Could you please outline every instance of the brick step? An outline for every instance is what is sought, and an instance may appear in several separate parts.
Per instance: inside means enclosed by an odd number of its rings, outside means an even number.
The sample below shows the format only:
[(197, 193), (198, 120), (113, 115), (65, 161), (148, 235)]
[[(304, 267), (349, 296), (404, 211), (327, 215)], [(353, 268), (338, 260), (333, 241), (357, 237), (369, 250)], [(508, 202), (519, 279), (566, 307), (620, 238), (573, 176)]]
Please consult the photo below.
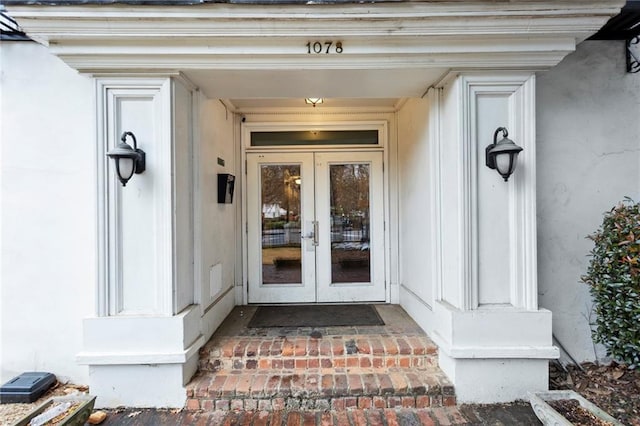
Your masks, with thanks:
[(200, 372), (187, 387), (187, 408), (208, 410), (259, 410), (274, 411), (286, 409), (323, 410), (341, 410), (353, 408), (404, 408), (415, 407), (419, 408), (455, 405), (456, 401), (453, 387), (440, 370), (434, 368), (428, 369), (405, 369), (401, 368), (379, 369), (359, 369), (319, 369), (302, 372), (293, 371), (254, 370), (222, 372)]
[[(472, 425), (488, 424), (481, 422), (474, 412), (469, 409), (461, 410), (456, 407), (429, 407), (431, 408), (355, 409), (334, 411), (322, 410), (299, 410), (265, 411), (254, 410), (244, 411), (192, 411), (184, 410), (174, 415), (171, 424), (181, 426), (204, 425), (241, 425), (250, 426), (285, 425), (289, 426), (330, 425), (346, 426), (351, 425), (368, 425), (372, 426), (393, 425), (431, 426)], [(166, 415), (162, 416), (144, 409), (137, 409), (136, 422), (140, 424), (168, 424)], [(538, 419), (522, 416), (516, 417), (507, 415), (496, 417), (496, 422), (491, 424), (532, 424)], [(110, 419), (115, 418), (123, 423), (130, 422), (131, 412), (125, 411), (109, 413)]]
[(421, 335), (405, 336), (354, 335), (348, 336), (307, 337), (303, 336), (289, 337), (224, 337), (213, 340), (201, 349), (199, 367), (200, 371), (245, 370), (283, 370), (318, 368), (342, 368), (346, 367), (373, 368), (399, 367), (404, 368), (425, 368), (437, 366), (437, 347), (428, 337)]

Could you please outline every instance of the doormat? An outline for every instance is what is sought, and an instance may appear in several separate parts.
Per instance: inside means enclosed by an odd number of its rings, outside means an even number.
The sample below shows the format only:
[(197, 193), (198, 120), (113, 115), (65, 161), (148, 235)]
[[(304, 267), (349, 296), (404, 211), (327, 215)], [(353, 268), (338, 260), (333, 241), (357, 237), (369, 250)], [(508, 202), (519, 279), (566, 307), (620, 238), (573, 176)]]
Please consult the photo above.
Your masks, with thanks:
[(385, 324), (373, 305), (294, 305), (290, 306), (259, 306), (247, 327), (251, 328), (282, 327), (318, 327), (341, 326), (377, 326)]

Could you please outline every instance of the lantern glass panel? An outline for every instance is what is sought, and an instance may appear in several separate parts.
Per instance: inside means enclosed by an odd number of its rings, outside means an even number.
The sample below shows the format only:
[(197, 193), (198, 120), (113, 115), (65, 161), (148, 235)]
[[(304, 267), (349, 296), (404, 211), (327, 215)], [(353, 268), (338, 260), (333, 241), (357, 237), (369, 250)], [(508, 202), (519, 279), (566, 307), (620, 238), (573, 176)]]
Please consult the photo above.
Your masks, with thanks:
[(512, 161), (511, 158), (511, 154), (506, 152), (496, 155), (495, 160), (496, 167), (499, 173), (503, 175), (508, 174), (511, 168)]
[(116, 159), (116, 163), (117, 171), (119, 176), (126, 181), (130, 179), (134, 172), (134, 167), (135, 161), (131, 158), (126, 158), (120, 157), (122, 158)]

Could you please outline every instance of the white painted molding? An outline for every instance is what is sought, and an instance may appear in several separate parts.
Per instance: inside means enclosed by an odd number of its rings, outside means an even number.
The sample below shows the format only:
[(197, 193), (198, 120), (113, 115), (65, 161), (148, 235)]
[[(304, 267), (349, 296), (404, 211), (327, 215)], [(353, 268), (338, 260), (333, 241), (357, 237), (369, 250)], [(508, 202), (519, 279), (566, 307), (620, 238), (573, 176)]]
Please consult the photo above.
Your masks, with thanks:
[[(10, 6), (9, 11), (31, 37), (46, 45), (72, 67), (85, 72), (100, 70), (253, 69), (368, 69), (419, 67), (468, 68), (503, 68), (530, 69), (554, 66), (581, 41), (595, 32), (625, 4), (623, 0), (583, 1), (516, 1), (500, 4), (487, 0), (483, 1), (405, 2), (321, 6), (293, 5), (270, 6), (211, 4), (167, 7), (102, 5), (99, 10), (91, 5), (57, 6), (28, 5)], [(341, 41), (344, 47), (343, 54), (323, 55), (321, 62), (307, 53), (306, 43), (315, 38)]]
[[(240, 36), (255, 35), (256, 26), (251, 21), (268, 22), (269, 26), (261, 25), (260, 31), (275, 36), (289, 36), (305, 32), (310, 35), (327, 36), (351, 34), (361, 34), (369, 37), (380, 34), (390, 34), (396, 36), (416, 35), (517, 34), (532, 36), (554, 32), (560, 34), (595, 31), (611, 16), (617, 14), (625, 2), (621, 0), (583, 1), (564, 1), (516, 1), (496, 6), (494, 1), (385, 3), (381, 4), (347, 4), (328, 7), (294, 5), (290, 6), (243, 5), (239, 7), (225, 4), (216, 4), (163, 7), (156, 6), (126, 7), (103, 5), (98, 12), (91, 6), (69, 6), (52, 8), (48, 6), (9, 6), (9, 12), (28, 33), (49, 34), (62, 38), (89, 34), (95, 37), (116, 34), (132, 37), (143, 35), (165, 37), (174, 33), (202, 37), (207, 35), (228, 36), (233, 35)], [(65, 26), (58, 21), (75, 18), (77, 25)]]
[(184, 364), (192, 357), (198, 354), (198, 350), (206, 343), (204, 336), (200, 336), (195, 342), (183, 351), (169, 352), (155, 352), (151, 351), (145, 352), (126, 352), (122, 351), (106, 352), (97, 352), (85, 351), (81, 352), (76, 355), (76, 363), (83, 365), (129, 365), (152, 364)]
[(401, 284), (399, 290), (401, 290), (405, 292), (410, 296), (417, 302), (425, 308), (431, 311), (433, 310), (432, 306), (426, 301), (414, 292), (414, 291), (404, 284)]
[(480, 346), (458, 346), (448, 345), (444, 339), (435, 332), (431, 337), (438, 346), (439, 351), (443, 351), (447, 355), (456, 359), (557, 359), (559, 356), (559, 348), (552, 346), (492, 346), (488, 347)]
[(204, 304), (208, 301), (202, 300), (203, 276), (202, 270), (203, 266), (203, 242), (202, 215), (202, 173), (201, 162), (196, 160), (201, 158), (201, 147), (203, 139), (200, 127), (202, 109), (202, 104), (206, 101), (206, 97), (199, 90), (195, 90), (192, 99), (192, 123), (193, 129), (192, 160), (192, 175), (193, 207), (192, 211), (193, 217), (193, 237), (194, 249), (193, 253), (194, 303), (199, 305), (200, 315), (204, 315), (205, 311)]
[[(521, 231), (518, 235), (520, 239), (513, 243), (521, 249), (515, 260), (518, 264), (517, 270), (520, 275), (513, 278), (515, 283), (519, 280), (525, 283), (524, 287), (517, 287), (518, 291), (512, 297), (516, 304), (530, 310), (538, 309), (538, 278), (537, 241), (537, 209), (536, 194), (537, 188), (536, 163), (536, 76), (532, 75), (515, 95), (513, 99), (521, 102), (522, 115), (527, 121), (516, 126), (516, 135), (522, 143), (523, 148), (527, 150), (519, 161), (522, 168), (519, 171), (522, 178), (515, 179), (515, 190), (519, 196), (518, 200), (519, 204), (517, 208), (523, 214), (522, 218)], [(526, 191), (522, 186), (527, 185)]]
[[(219, 70), (249, 69), (254, 70), (310, 70), (393, 69), (419, 68), (464, 69), (495, 69), (544, 70), (556, 65), (568, 54), (576, 50), (573, 38), (560, 40), (552, 46), (544, 46), (544, 50), (534, 50), (521, 46), (507, 50), (496, 44), (487, 43), (487, 48), (461, 52), (422, 51), (415, 53), (410, 49), (404, 51), (396, 49), (392, 52), (385, 48), (382, 52), (356, 51), (336, 57), (332, 56), (325, 58), (321, 61), (311, 60), (300, 52), (283, 52), (280, 45), (271, 46), (251, 54), (241, 51), (243, 46), (246, 50), (252, 50), (248, 44), (241, 46), (238, 53), (225, 53), (211, 52), (204, 49), (182, 52), (151, 52), (143, 47), (127, 46), (117, 49), (107, 49), (103, 46), (96, 46), (93, 52), (84, 54), (76, 53), (73, 47), (66, 44), (59, 44), (49, 50), (73, 68), (81, 72), (89, 73), (144, 69)], [(369, 43), (385, 44), (395, 40), (366, 40)], [(295, 47), (304, 46), (305, 39), (301, 38)]]
[[(389, 120), (360, 120), (319, 122), (305, 121), (297, 122), (281, 121), (285, 118), (280, 116), (278, 121), (268, 121), (244, 122), (240, 123), (242, 184), (241, 188), (243, 200), (241, 211), (241, 225), (243, 242), (242, 247), (243, 271), (242, 287), (236, 287), (236, 300), (248, 304), (249, 256), (247, 246), (248, 213), (247, 208), (247, 172), (246, 165), (247, 153), (254, 152), (276, 152), (284, 150), (290, 152), (314, 150), (319, 152), (324, 151), (382, 151), (386, 165), (384, 169), (383, 193), (388, 194), (390, 181), (386, 176), (389, 172)], [(378, 145), (365, 146), (361, 145), (307, 146), (292, 146), (254, 147), (250, 145), (252, 132), (265, 131), (296, 131), (319, 130), (327, 131), (334, 130), (374, 130), (378, 131)], [(391, 286), (390, 263), (393, 255), (390, 240), (391, 227), (389, 225), (391, 211), (386, 194), (383, 204), (384, 208), (384, 221), (385, 225), (384, 234), (385, 248), (384, 252), (385, 302), (389, 303), (391, 299)]]
[[(438, 300), (442, 299), (444, 281), (442, 273), (442, 218), (441, 175), (442, 171), (440, 147), (439, 141), (442, 141), (441, 126), (441, 102), (442, 89), (430, 88), (427, 94), (429, 102), (429, 143), (430, 155), (428, 160), (432, 185), (430, 205), (431, 209), (430, 214), (431, 221), (430, 225), (433, 238), (433, 256), (430, 260), (432, 267), (432, 278), (433, 296), (434, 300)], [(417, 298), (431, 310), (431, 306), (420, 298), (407, 288), (405, 289)]]
[[(241, 129), (242, 119), (239, 114), (233, 114), (233, 127), (234, 155), (233, 160), (235, 164), (234, 168), (239, 176), (241, 184), (237, 184), (236, 193), (237, 200), (244, 200), (244, 194), (243, 183), (246, 175), (244, 174), (243, 147), (241, 139)], [(235, 289), (234, 294), (234, 305), (247, 304), (248, 301), (244, 279), (246, 275), (244, 271), (246, 262), (236, 260), (235, 265), (234, 281), (233, 284)], [(236, 259), (244, 259), (245, 241), (246, 236), (243, 219), (243, 203), (237, 202), (235, 209), (235, 225), (237, 230), (235, 247)]]
[(335, 115), (341, 117), (353, 115), (372, 114), (384, 114), (397, 112), (406, 101), (406, 98), (401, 98), (396, 105), (385, 107), (380, 106), (368, 107), (319, 107), (315, 108), (301, 107), (249, 107), (235, 108), (234, 112), (241, 115), (244, 114), (250, 115), (254, 114), (259, 115), (269, 115), (278, 116), (285, 115), (308, 116), (310, 119), (319, 115), (325, 116), (330, 115)]
[(256, 151), (283, 150), (281, 146), (268, 147), (251, 147), (251, 132), (286, 131), (306, 131), (310, 130), (327, 131), (334, 131), (378, 130), (378, 145), (358, 145), (310, 146), (306, 146), (298, 145), (285, 147), (289, 151), (314, 149), (321, 150), (327, 147), (332, 150), (345, 150), (364, 149), (381, 150), (387, 146), (388, 132), (388, 124), (387, 120), (353, 120), (351, 121), (341, 121), (319, 122), (315, 121), (293, 122), (273, 121), (275, 122), (250, 122), (242, 123), (242, 145), (245, 149)]

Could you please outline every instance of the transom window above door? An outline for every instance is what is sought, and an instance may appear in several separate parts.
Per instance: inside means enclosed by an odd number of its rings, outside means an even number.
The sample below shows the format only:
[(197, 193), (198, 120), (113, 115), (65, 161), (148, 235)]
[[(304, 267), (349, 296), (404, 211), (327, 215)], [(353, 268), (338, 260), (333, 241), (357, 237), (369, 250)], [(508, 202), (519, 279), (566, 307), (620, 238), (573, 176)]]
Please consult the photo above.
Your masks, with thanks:
[(365, 145), (375, 146), (379, 145), (379, 134), (378, 130), (302, 130), (300, 131), (256, 131), (251, 133), (251, 147), (257, 147), (280, 146), (315, 146), (338, 145), (356, 145), (360, 146)]
[(288, 150), (286, 151), (301, 150), (384, 150), (388, 137), (388, 123), (383, 120), (374, 120), (354, 123), (342, 122), (299, 122), (295, 123), (265, 122), (260, 123), (244, 122), (242, 126), (242, 139), (245, 152)]

